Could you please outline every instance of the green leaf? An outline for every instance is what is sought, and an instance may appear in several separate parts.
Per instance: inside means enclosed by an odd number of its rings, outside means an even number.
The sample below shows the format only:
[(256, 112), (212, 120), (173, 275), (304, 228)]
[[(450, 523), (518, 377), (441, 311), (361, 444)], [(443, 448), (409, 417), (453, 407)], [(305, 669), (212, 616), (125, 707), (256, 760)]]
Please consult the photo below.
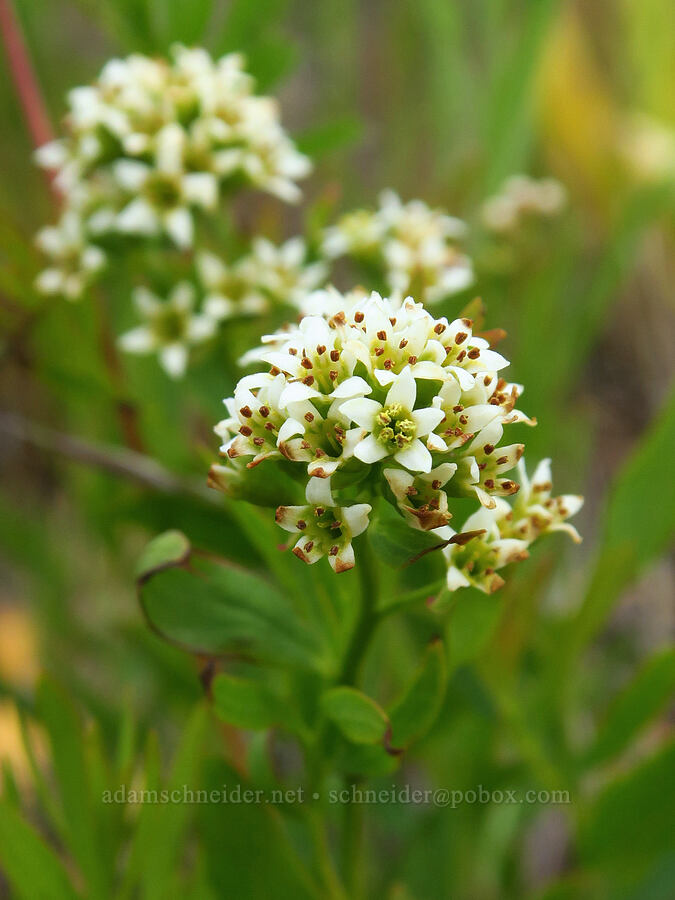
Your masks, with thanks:
[(615, 700), (609, 710), (603, 727), (584, 760), (586, 765), (598, 765), (623, 750), (645, 724), (651, 720), (668, 702), (675, 690), (675, 649), (670, 648), (648, 659), (634, 679)]
[(449, 657), (453, 669), (477, 657), (490, 639), (498, 623), (504, 602), (498, 594), (485, 594), (472, 587), (457, 592), (455, 601), (448, 618), (447, 635)]
[(446, 668), (444, 647), (440, 639), (436, 639), (429, 645), (424, 658), (412, 680), (401, 697), (392, 707), (389, 712), (391, 721), (391, 742), (394, 747), (405, 747), (426, 734), (435, 722), (442, 705), (446, 687)]
[(578, 649), (590, 640), (605, 620), (624, 587), (629, 583), (653, 560), (659, 557), (666, 549), (675, 530), (675, 481), (664, 468), (664, 462), (671, 458), (675, 441), (675, 391), (673, 391), (665, 409), (643, 438), (616, 478), (608, 503), (605, 530), (600, 553), (586, 598), (574, 625), (574, 648)]
[[(194, 804), (187, 802), (143, 803), (125, 873), (126, 884), (140, 883), (142, 900), (160, 900), (171, 895), (176, 876), (176, 860), (186, 840), (185, 833), (194, 809)], [(170, 775), (163, 787), (170, 797), (175, 790), (182, 798), (184, 790), (198, 791), (201, 786), (197, 779), (209, 720), (205, 704), (199, 704), (186, 726), (174, 758)], [(148, 752), (149, 760), (147, 789), (152, 791), (160, 788), (153, 745), (149, 743)]]
[(330, 689), (322, 696), (322, 708), (327, 717), (334, 722), (347, 739), (358, 744), (375, 744), (384, 740), (388, 732), (390, 725), (387, 715), (377, 703), (355, 688), (342, 686)]
[(255, 730), (266, 729), (284, 721), (288, 713), (280, 697), (265, 684), (251, 680), (220, 673), (213, 681), (212, 688), (215, 711), (220, 718), (236, 727)]
[(335, 764), (338, 769), (349, 776), (362, 776), (370, 778), (380, 777), (393, 773), (400, 766), (401, 754), (387, 749), (381, 744), (354, 744), (345, 740), (340, 742), (336, 755)]
[(583, 861), (609, 866), (612, 870), (630, 873), (672, 847), (672, 814), (675, 807), (675, 742), (671, 742), (650, 758), (619, 779), (611, 783), (597, 799), (580, 834), (579, 849)]
[[(411, 528), (389, 502), (380, 502), (372, 519), (368, 532), (374, 552), (384, 565), (399, 568), (408, 563), (420, 553), (431, 548), (440, 546), (441, 542), (437, 535)], [(437, 555), (442, 560), (440, 550)]]
[(185, 535), (176, 530), (170, 530), (153, 539), (146, 547), (138, 561), (136, 568), (136, 577), (142, 579), (167, 566), (179, 565), (187, 561), (190, 551), (190, 544)]
[(338, 119), (334, 119), (326, 123), (309, 128), (296, 136), (296, 143), (300, 151), (314, 158), (319, 157), (354, 143), (360, 139), (363, 129), (363, 123), (355, 116), (349, 116)]
[(54, 853), (22, 818), (19, 813), (4, 802), (0, 802), (0, 861), (3, 873), (14, 891), (14, 896), (23, 900), (74, 900), (78, 897), (70, 883), (64, 867)]
[(49, 681), (43, 681), (38, 688), (37, 704), (41, 720), (48, 731), (51, 747), (53, 764), (64, 814), (63, 821), (65, 828), (64, 838), (87, 880), (88, 896), (105, 898), (109, 895), (113, 861), (106, 859), (101, 850), (101, 836), (97, 831), (95, 810), (100, 802), (100, 797), (92, 796), (91, 781), (91, 772), (85, 759), (83, 734), (79, 715), (65, 692)]
[(238, 651), (272, 662), (316, 670), (330, 667), (331, 661), (322, 656), (313, 635), (281, 593), (263, 578), (251, 572), (190, 550), (188, 540), (174, 531), (156, 538), (146, 551), (139, 567), (139, 598), (148, 622), (161, 636), (191, 652), (215, 655)]

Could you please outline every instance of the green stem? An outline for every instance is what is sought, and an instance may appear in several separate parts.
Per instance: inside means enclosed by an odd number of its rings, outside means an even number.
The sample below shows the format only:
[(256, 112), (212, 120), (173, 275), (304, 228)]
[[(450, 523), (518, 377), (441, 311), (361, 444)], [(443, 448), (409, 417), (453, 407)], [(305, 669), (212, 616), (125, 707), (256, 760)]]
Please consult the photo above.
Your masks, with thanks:
[[(367, 651), (380, 617), (377, 611), (379, 584), (376, 559), (372, 551), (368, 537), (364, 535), (361, 544), (357, 566), (361, 588), (361, 603), (358, 617), (345, 656), (339, 684), (351, 685), (356, 682)], [(349, 802), (345, 805), (342, 840), (342, 865), (344, 878), (350, 900), (356, 900), (364, 894), (364, 819), (362, 804)], [(349, 779), (348, 788), (359, 783), (357, 779)]]
[(378, 603), (378, 591), (377, 562), (373, 554), (368, 537), (364, 534), (359, 551), (359, 556), (356, 566), (360, 578), (361, 592), (361, 604), (357, 620), (346, 652), (338, 684), (351, 685), (355, 683), (362, 662), (378, 621), (377, 607)]

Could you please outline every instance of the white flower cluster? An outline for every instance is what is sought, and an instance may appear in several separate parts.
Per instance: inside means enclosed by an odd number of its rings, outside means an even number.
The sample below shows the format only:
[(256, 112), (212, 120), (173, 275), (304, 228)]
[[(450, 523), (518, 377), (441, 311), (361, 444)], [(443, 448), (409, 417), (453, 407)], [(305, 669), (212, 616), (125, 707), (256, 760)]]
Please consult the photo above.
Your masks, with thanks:
[(332, 260), (345, 255), (380, 267), (390, 294), (401, 298), (411, 294), (428, 304), (437, 302), (468, 287), (474, 279), (471, 260), (459, 250), (457, 245), (466, 234), (467, 229), (465, 223), (438, 210), (430, 209), (422, 200), (414, 200), (404, 204), (394, 191), (384, 191), (379, 198), (379, 207), (375, 210), (362, 209), (346, 214), (333, 226), (325, 230), (322, 245), (323, 253)]
[[(499, 373), (509, 362), (473, 331), (470, 319), (437, 319), (410, 298), (400, 301), (355, 292), (345, 296), (331, 290), (316, 293), (309, 304), (316, 312), (301, 319), (300, 324), (263, 338), (263, 347), (246, 357), (267, 363), (269, 370), (241, 378), (233, 397), (225, 400), (229, 416), (216, 426), (226, 464), (211, 467), (210, 485), (227, 491), (251, 469), (270, 459), (292, 464), (306, 484), (306, 505), (279, 507), (276, 520), (283, 527), (300, 535), (293, 552), (309, 564), (326, 554), (337, 572), (354, 565), (351, 539), (366, 529), (373, 499), (381, 495), (394, 504), (411, 527), (431, 531), (460, 548), (468, 537), (446, 532), (451, 516), (450, 497), (472, 496), (494, 517), (503, 509), (501, 498), (517, 493), (519, 484), (506, 475), (515, 468), (523, 452), (523, 444), (500, 444), (505, 426), (517, 422), (536, 424), (514, 407), (523, 388), (501, 378)], [(513, 507), (517, 527), (528, 523), (527, 539), (552, 528), (545, 516), (562, 517), (573, 510), (565, 497), (561, 507), (548, 505), (535, 477), (524, 507)]]
[(69, 95), (69, 110), (65, 120), (66, 137), (43, 146), (37, 153), (38, 164), (55, 172), (55, 185), (63, 196), (65, 209), (59, 224), (42, 232), (38, 241), (53, 263), (38, 279), (39, 289), (76, 299), (104, 260), (102, 247), (112, 233), (150, 239), (166, 235), (180, 249), (192, 246), (195, 210), (214, 211), (225, 186), (244, 182), (293, 203), (301, 197), (296, 181), (310, 172), (310, 161), (298, 152), (280, 124), (278, 105), (273, 98), (255, 95), (253, 78), (243, 70), (243, 58), (235, 53), (214, 61), (205, 50), (175, 46), (168, 61), (137, 55), (109, 61), (94, 84), (73, 89)]
[[(138, 288), (134, 294), (135, 306), (144, 323), (119, 338), (119, 345), (124, 351), (137, 354), (157, 353), (162, 366), (172, 378), (182, 377), (187, 366), (190, 347), (214, 337), (221, 322), (236, 316), (246, 316), (264, 313), (272, 304), (297, 305), (306, 294), (324, 281), (326, 270), (323, 263), (306, 263), (307, 248), (302, 238), (294, 238), (279, 246), (263, 238), (255, 238), (250, 252), (229, 264), (214, 254), (204, 251), (196, 254), (194, 282), (180, 281), (164, 301), (145, 288)], [(198, 296), (200, 308), (197, 312)]]
[(553, 178), (533, 179), (525, 175), (513, 175), (506, 180), (498, 193), (483, 204), (482, 217), (484, 225), (491, 231), (498, 233), (507, 233), (516, 231), (527, 218), (551, 218), (559, 214), (565, 207), (567, 196), (565, 189), (562, 184)]

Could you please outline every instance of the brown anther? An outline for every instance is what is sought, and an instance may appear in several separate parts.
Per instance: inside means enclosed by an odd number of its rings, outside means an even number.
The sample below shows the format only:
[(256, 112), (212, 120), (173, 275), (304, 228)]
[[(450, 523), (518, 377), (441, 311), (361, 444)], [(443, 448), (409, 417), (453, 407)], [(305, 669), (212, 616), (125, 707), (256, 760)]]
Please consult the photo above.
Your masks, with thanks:
[(305, 521), (303, 520), (298, 520), (296, 524), (296, 526), (299, 530), (303, 530), (306, 529), (307, 525)]
[(455, 413), (459, 413), (463, 411), (464, 407), (461, 404), (457, 404), (459, 405), (454, 406), (452, 411)]
[(468, 335), (466, 332), (460, 332), (456, 335), (455, 339), (455, 343), (458, 345), (462, 343), (467, 339)]
[(386, 359), (383, 364), (384, 369), (389, 370), (391, 370), (393, 366), (393, 361), (390, 359)]
[(436, 479), (432, 481), (432, 489), (435, 490), (439, 490), (441, 486), (441, 481), (437, 479)]
[(318, 506), (317, 508), (316, 506), (314, 511), (316, 517), (320, 517), (324, 515), (325, 511), (325, 508), (323, 507)]
[(249, 406), (245, 406), (240, 409), (240, 414), (246, 418), (250, 418), (252, 416), (252, 412)]
[(324, 345), (317, 345), (316, 349), (317, 355), (322, 355), (326, 350), (326, 346)]
[(468, 417), (465, 415), (460, 415), (458, 421), (463, 425), (464, 425), (468, 424)]
[(363, 322), (364, 318), (364, 313), (357, 310), (354, 314), (354, 318), (355, 322), (359, 323)]
[(307, 412), (304, 416), (304, 417), (307, 422), (311, 422), (313, 421), (315, 417), (313, 413), (309, 412)]
[(300, 445), (301, 449), (306, 450), (311, 449), (311, 446), (307, 441), (303, 440)]
[(263, 406), (259, 407), (259, 413), (263, 418), (267, 418), (269, 416), (270, 410), (267, 406)]
[(406, 490), (405, 492), (407, 496), (412, 497), (417, 495), (418, 494), (418, 490), (412, 485), (410, 485)]
[(303, 548), (305, 552), (311, 552), (314, 546), (314, 542), (310, 540), (305, 544)]
[(311, 375), (309, 375), (303, 379), (302, 378), (302, 382), (306, 385), (309, 386), (313, 385), (314, 381), (314, 377)]
[(337, 520), (332, 523), (329, 526), (331, 530), (337, 530), (342, 527), (342, 522), (339, 520)]
[(508, 462), (508, 457), (506, 456), (502, 456), (497, 459), (497, 463), (498, 465), (502, 465)]
[(281, 370), (275, 366), (270, 367), (270, 373), (271, 375), (277, 377), (275, 376), (279, 375)]
[(491, 376), (487, 375), (486, 375), (483, 380), (484, 385), (488, 387), (492, 380)]
[(400, 341), (399, 345), (399, 349), (403, 349), (407, 346), (408, 342), (408, 340), (404, 338)]
[(417, 356), (412, 355), (408, 357), (408, 363), (411, 365), (415, 365), (417, 362)]
[(330, 370), (329, 373), (329, 377), (331, 381), (333, 381), (337, 380), (338, 376), (338, 372), (335, 370)]
[(249, 426), (243, 425), (239, 428), (239, 433), (245, 436), (246, 437), (250, 436), (252, 434), (252, 430)]
[(495, 449), (494, 445), (488, 443), (486, 444), (485, 444), (483, 448), (484, 452), (486, 455), (490, 455), (494, 450)]
[(264, 443), (264, 439), (261, 437), (254, 437), (253, 439), (253, 443), (257, 446), (262, 446)]
[(397, 321), (396, 317), (390, 317), (390, 319), (389, 320), (393, 328), (396, 324), (396, 320)]
[(266, 422), (264, 426), (264, 428), (268, 431), (273, 431), (276, 429), (275, 428), (272, 422)]
[(333, 545), (329, 550), (329, 555), (332, 556), (337, 556), (338, 552), (339, 552), (339, 548), (337, 545)]
[(313, 368), (312, 362), (306, 357), (302, 359), (301, 364), (304, 368), (308, 370)]
[(494, 489), (495, 485), (495, 483), (493, 479), (486, 479), (485, 483), (484, 481), (484, 486), (489, 490)]
[(381, 330), (377, 332), (377, 338), (382, 341), (386, 341), (387, 337), (386, 331), (382, 330)]
[(319, 447), (317, 447), (315, 451), (315, 456), (316, 458), (320, 458), (326, 455), (325, 451), (323, 451), (323, 449)]
[(297, 355), (297, 348), (289, 348), (288, 352), (289, 352), (290, 355), (295, 356)]
[(440, 335), (441, 334), (445, 331), (446, 327), (443, 323), (440, 322), (435, 325), (434, 330), (435, 333)]
[(470, 329), (473, 327), (473, 322), (471, 319), (467, 318), (463, 318), (461, 321), (465, 326), (466, 327)]
[(480, 350), (477, 348), (472, 348), (468, 353), (468, 357), (473, 360), (479, 358), (480, 354)]
[(385, 351), (383, 347), (382, 347), (375, 348), (375, 352), (374, 350), (375, 355), (379, 357), (379, 356), (383, 355)]
[(340, 356), (340, 351), (334, 349), (330, 351), (330, 357), (331, 361), (336, 362), (339, 360)]
[(467, 351), (463, 350), (458, 354), (457, 358), (457, 362), (461, 363), (465, 357), (466, 356), (466, 352)]

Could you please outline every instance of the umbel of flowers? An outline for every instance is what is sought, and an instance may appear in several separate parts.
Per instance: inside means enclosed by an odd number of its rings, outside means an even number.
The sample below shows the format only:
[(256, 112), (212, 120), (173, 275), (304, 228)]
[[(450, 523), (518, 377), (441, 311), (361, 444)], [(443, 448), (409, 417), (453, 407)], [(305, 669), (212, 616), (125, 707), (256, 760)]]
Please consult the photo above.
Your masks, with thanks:
[[(577, 535), (564, 521), (580, 507), (580, 498), (552, 498), (548, 463), (541, 465), (530, 483), (521, 467), (518, 481), (512, 476), (523, 454), (523, 444), (504, 441), (504, 430), (513, 423), (536, 424), (515, 406), (523, 389), (500, 376), (508, 361), (475, 333), (470, 319), (437, 319), (409, 297), (403, 302), (357, 292), (347, 295), (331, 290), (314, 294), (308, 303), (314, 314), (303, 316), (299, 324), (263, 338), (262, 346), (245, 358), (265, 364), (265, 371), (243, 377), (226, 403), (228, 417), (216, 426), (224, 462), (211, 468), (210, 485), (228, 492), (241, 485), (256, 467), (290, 463), (305, 487), (306, 504), (278, 507), (275, 518), (281, 527), (295, 535), (294, 554), (309, 564), (326, 555), (336, 573), (355, 566), (352, 539), (367, 529), (374, 498), (383, 497), (396, 507), (409, 527), (436, 533), (448, 559), (448, 588), (472, 584), (488, 592), (502, 584), (495, 572), (512, 560), (524, 558), (527, 546), (541, 534), (563, 528)], [(479, 509), (457, 534), (451, 527), (453, 497), (473, 497)], [(516, 497), (513, 506), (503, 498)]]
[(43, 231), (37, 240), (52, 262), (37, 281), (39, 289), (77, 299), (106, 262), (105, 248), (113, 235), (139, 240), (164, 237), (181, 249), (193, 245), (196, 212), (213, 213), (227, 190), (245, 183), (292, 203), (301, 197), (296, 181), (309, 173), (310, 161), (295, 148), (280, 123), (278, 105), (273, 98), (255, 95), (253, 78), (243, 70), (243, 57), (234, 53), (214, 61), (205, 50), (175, 46), (168, 61), (137, 55), (109, 61), (93, 84), (70, 91), (63, 138), (41, 147), (36, 156), (40, 165), (54, 172), (54, 184), (63, 198), (63, 214), (58, 224)]

